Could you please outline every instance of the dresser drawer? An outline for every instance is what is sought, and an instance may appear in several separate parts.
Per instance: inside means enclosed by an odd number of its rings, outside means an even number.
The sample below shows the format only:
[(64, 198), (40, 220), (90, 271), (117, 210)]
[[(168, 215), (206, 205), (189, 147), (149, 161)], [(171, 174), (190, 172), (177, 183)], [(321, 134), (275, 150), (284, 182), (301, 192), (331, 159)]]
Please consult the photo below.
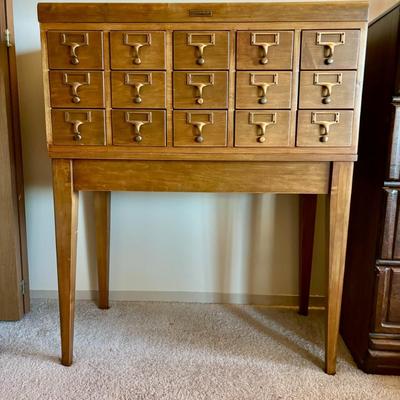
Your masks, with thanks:
[(145, 146), (166, 146), (166, 120), (165, 111), (161, 110), (112, 110), (112, 127), (113, 145), (120, 145)]
[(203, 111), (183, 110), (181, 111), (174, 111), (174, 146), (202, 146), (223, 147), (227, 145), (227, 112), (218, 110), (218, 111), (211, 110)]
[(166, 104), (166, 89), (165, 72), (159, 71), (114, 71), (111, 73), (112, 89), (112, 106), (119, 108), (165, 108)]
[(242, 70), (254, 69), (257, 70), (268, 70), (279, 69), (288, 70), (292, 68), (293, 42), (293, 31), (239, 31), (237, 34), (237, 69)]
[(202, 108), (227, 108), (228, 104), (228, 73), (224, 71), (209, 71), (205, 72), (195, 71), (182, 72), (173, 72), (173, 96), (175, 108), (191, 108), (195, 109)]
[(229, 32), (225, 31), (174, 31), (174, 69), (229, 69)]
[(322, 30), (320, 31), (313, 30), (309, 31), (303, 31), (302, 36), (302, 42), (301, 69), (356, 69), (358, 64), (360, 34), (360, 30)]
[(352, 137), (353, 111), (333, 110), (328, 111), (318, 110), (313, 110), (307, 111), (303, 110), (298, 112), (297, 135), (297, 146), (304, 147), (347, 147), (352, 145)]
[(76, 109), (51, 110), (52, 126), (52, 134), (53, 144), (58, 145), (105, 145), (105, 119), (104, 110)]
[(98, 31), (49, 31), (47, 34), (48, 58), (49, 68), (54, 69), (103, 69), (103, 33)]
[(114, 31), (110, 33), (111, 56), (111, 69), (165, 69), (165, 32), (159, 31)]
[(263, 72), (241, 71), (236, 73), (236, 107), (247, 109), (259, 108), (268, 109), (281, 109), (290, 108), (291, 104), (291, 84), (292, 72), (274, 71)]
[(50, 71), (49, 75), (51, 106), (65, 108), (73, 107), (80, 108), (103, 108), (104, 106), (103, 72), (99, 71)]
[(236, 111), (235, 122), (235, 147), (284, 147), (289, 146), (290, 130), (290, 111), (281, 111), (245, 110), (240, 111)]
[(354, 108), (356, 81), (356, 71), (328, 71), (322, 72), (318, 71), (302, 71), (300, 78), (300, 93), (299, 108)]

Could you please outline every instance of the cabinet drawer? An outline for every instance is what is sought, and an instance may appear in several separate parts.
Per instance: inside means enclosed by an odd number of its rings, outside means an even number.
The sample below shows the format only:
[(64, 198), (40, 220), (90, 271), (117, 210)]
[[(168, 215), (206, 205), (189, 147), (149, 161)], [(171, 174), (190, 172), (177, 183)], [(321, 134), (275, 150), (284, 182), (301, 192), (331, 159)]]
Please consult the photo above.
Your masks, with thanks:
[(356, 79), (356, 71), (328, 71), (324, 72), (310, 71), (302, 71), (300, 79), (300, 96), (299, 107), (302, 108), (353, 108), (354, 106)]
[(104, 108), (103, 71), (50, 71), (49, 75), (51, 102), (52, 107), (59, 107), (66, 108), (70, 107), (83, 108)]
[(228, 69), (229, 65), (229, 32), (225, 31), (174, 31), (174, 69)]
[(314, 110), (298, 112), (297, 136), (297, 146), (304, 147), (347, 147), (352, 145), (352, 133), (353, 111), (334, 110), (328, 111)]
[(113, 145), (120, 145), (145, 146), (166, 146), (166, 120), (165, 111), (161, 110), (112, 110), (112, 119)]
[(52, 134), (53, 144), (58, 145), (105, 145), (105, 119), (104, 110), (76, 109), (51, 110), (52, 124)]
[(114, 31), (110, 33), (111, 56), (111, 69), (165, 69), (165, 32), (159, 31)]
[(289, 146), (290, 130), (290, 111), (274, 111), (252, 110), (240, 111), (236, 111), (235, 122), (235, 147), (282, 147)]
[(49, 68), (54, 69), (103, 69), (103, 33), (98, 31), (50, 31), (47, 33), (48, 57)]
[(278, 71), (258, 72), (245, 71), (237, 72), (236, 81), (236, 107), (247, 109), (259, 108), (268, 109), (281, 109), (290, 108), (291, 104), (291, 86), (292, 72), (286, 72)]
[(202, 72), (196, 71), (180, 72), (173, 73), (173, 80), (174, 108), (227, 108), (228, 95), (228, 73), (223, 71), (212, 71)]
[(289, 31), (239, 31), (237, 34), (237, 69), (242, 70), (253, 69), (254, 70), (292, 69), (293, 41), (293, 32)]
[(358, 61), (360, 34), (360, 30), (333, 30), (313, 31), (303, 31), (302, 36), (302, 42), (301, 69), (357, 69)]
[(174, 146), (203, 146), (223, 147), (227, 145), (227, 112), (210, 110), (204, 111), (183, 110), (181, 111), (174, 111)]
[(166, 103), (165, 96), (166, 85), (165, 80), (165, 72), (159, 71), (154, 72), (144, 71), (114, 71), (111, 73), (112, 89), (112, 106), (119, 108), (165, 108)]

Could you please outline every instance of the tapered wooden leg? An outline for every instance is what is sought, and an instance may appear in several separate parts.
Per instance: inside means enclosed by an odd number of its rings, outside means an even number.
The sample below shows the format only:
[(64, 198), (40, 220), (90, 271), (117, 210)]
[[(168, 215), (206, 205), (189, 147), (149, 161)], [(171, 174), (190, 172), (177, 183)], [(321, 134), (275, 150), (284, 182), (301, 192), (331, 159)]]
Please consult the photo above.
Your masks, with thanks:
[(353, 171), (353, 162), (334, 162), (332, 174), (329, 211), (329, 263), (327, 297), (326, 349), (325, 367), (327, 374), (335, 374), (336, 370), (336, 360), (342, 293), (346, 251), (351, 192)]
[(97, 262), (98, 274), (98, 307), (101, 309), (109, 309), (109, 249), (110, 227), (110, 192), (94, 192), (94, 201), (96, 236)]
[(61, 346), (62, 350), (61, 363), (66, 366), (72, 365), (73, 355), (74, 314), (75, 300), (76, 264), (77, 215), (78, 207), (78, 192), (74, 191), (73, 185), (72, 160), (55, 159), (53, 162), (53, 184), (56, 239), (58, 282), (60, 319), (61, 331)]
[(299, 260), (299, 314), (304, 315), (308, 315), (309, 299), (312, 264), (314, 238), (315, 222), (316, 215), (317, 195), (311, 194), (301, 194), (299, 201), (299, 253), (300, 251)]

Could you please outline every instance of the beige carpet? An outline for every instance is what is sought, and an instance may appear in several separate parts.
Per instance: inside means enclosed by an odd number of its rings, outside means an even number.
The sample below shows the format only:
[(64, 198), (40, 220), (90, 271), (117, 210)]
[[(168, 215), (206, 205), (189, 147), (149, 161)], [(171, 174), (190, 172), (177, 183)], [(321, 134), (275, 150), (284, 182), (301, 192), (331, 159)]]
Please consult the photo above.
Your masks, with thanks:
[(101, 311), (91, 302), (81, 301), (77, 303), (75, 337), (75, 363), (69, 368), (61, 366), (58, 361), (59, 347), (58, 312), (56, 301), (34, 301), (32, 313), (18, 323), (0, 323), (0, 400), (38, 399), (42, 400), (75, 399), (79, 400), (150, 399), (192, 400), (203, 399), (274, 399), (321, 399), (400, 400), (400, 377), (367, 375), (356, 368), (348, 352), (341, 342), (339, 349), (338, 372), (334, 377), (322, 373), (323, 355), (323, 312), (313, 311), (310, 317), (301, 317), (293, 310), (260, 307), (172, 303), (152, 303), (116, 302), (109, 311)]

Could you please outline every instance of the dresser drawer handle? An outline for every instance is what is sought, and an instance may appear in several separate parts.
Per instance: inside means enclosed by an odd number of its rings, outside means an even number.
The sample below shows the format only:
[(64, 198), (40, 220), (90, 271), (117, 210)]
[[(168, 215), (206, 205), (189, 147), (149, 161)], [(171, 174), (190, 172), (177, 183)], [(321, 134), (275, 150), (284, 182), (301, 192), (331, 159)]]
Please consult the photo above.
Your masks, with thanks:
[[(152, 123), (152, 112), (125, 112), (125, 121), (130, 124), (132, 124), (134, 131), (134, 140), (137, 144), (138, 143), (142, 142), (143, 138), (140, 132), (143, 125), (150, 124)], [(143, 116), (144, 116), (144, 119), (138, 119), (136, 118)], [(135, 118), (137, 119), (132, 119)]]
[(74, 65), (80, 64), (79, 63), (79, 59), (77, 54), (77, 50), (79, 47), (88, 46), (89, 42), (89, 38), (88, 33), (84, 33), (78, 34), (74, 33), (74, 37), (76, 35), (81, 36), (81, 40), (80, 41), (76, 41), (68, 40), (69, 34), (63, 33), (61, 33), (61, 44), (70, 47), (70, 63)]
[(311, 115), (311, 122), (312, 124), (316, 124), (320, 126), (320, 136), (319, 141), (323, 143), (327, 142), (329, 138), (330, 127), (335, 124), (338, 124), (340, 121), (340, 113), (338, 112), (331, 113), (329, 114), (333, 116), (333, 120), (330, 121), (326, 120), (322, 120), (318, 121), (318, 116), (321, 115), (327, 115), (327, 113), (325, 112), (312, 112)]
[[(254, 125), (256, 125), (260, 130), (260, 131), (257, 135), (257, 141), (260, 143), (264, 143), (266, 140), (266, 132), (268, 127), (272, 125), (275, 125), (277, 120), (277, 113), (265, 113), (261, 112), (257, 113), (253, 112), (249, 112), (249, 124)], [(267, 116), (271, 118), (269, 121), (255, 121), (255, 117), (258, 116)]]
[(142, 34), (131, 34), (127, 33), (123, 35), (125, 36), (123, 41), (125, 45), (130, 46), (132, 47), (133, 53), (133, 63), (137, 65), (141, 65), (142, 61), (140, 57), (140, 49), (145, 46), (150, 46), (151, 44), (151, 35), (152, 34), (148, 33), (142, 35), (146, 37), (145, 41), (140, 42), (136, 41), (137, 42), (131, 42), (130, 40), (130, 36), (137, 36)]
[[(215, 34), (209, 34), (205, 35), (201, 33), (198, 34), (194, 33), (188, 33), (187, 36), (187, 43), (189, 46), (193, 46), (197, 48), (197, 57), (196, 64), (201, 65), (205, 64), (204, 51), (206, 47), (215, 45)], [(207, 42), (197, 42), (192, 40), (195, 36), (200, 37), (209, 36), (210, 40)]]
[[(129, 85), (133, 87), (134, 91), (134, 97), (133, 101), (138, 104), (142, 103), (141, 91), (144, 87), (148, 85), (152, 85), (152, 73), (131, 72), (125, 74), (125, 79), (124, 81), (125, 85)], [(134, 81), (134, 77), (138, 77), (136, 76), (143, 77), (144, 77), (144, 80), (140, 81), (138, 79)]]
[[(324, 55), (325, 59), (324, 62), (327, 66), (334, 62), (334, 53), (336, 46), (345, 44), (345, 32), (317, 32), (316, 37), (316, 44), (319, 45), (324, 46)], [(338, 41), (328, 40), (330, 39), (324, 40), (324, 35), (325, 37), (334, 36), (339, 36)]]
[(267, 99), (267, 91), (269, 87), (274, 85), (278, 85), (278, 75), (277, 73), (269, 74), (262, 73), (262, 76), (269, 76), (273, 79), (272, 80), (271, 82), (256, 82), (256, 78), (257, 74), (253, 73), (250, 73), (250, 85), (258, 87), (261, 91), (261, 96), (258, 101), (261, 104), (266, 104), (268, 100)]
[[(257, 46), (261, 48), (262, 56), (261, 54), (261, 59), (259, 60), (260, 64), (265, 65), (269, 62), (268, 55), (269, 47), (279, 45), (279, 37), (280, 37), (279, 33), (251, 33), (251, 45)], [(257, 40), (257, 35), (271, 35), (274, 37), (273, 41), (269, 42), (262, 42)]]
[[(188, 73), (187, 76), (187, 85), (193, 86), (195, 87), (197, 92), (196, 97), (196, 103), (200, 105), (204, 104), (203, 92), (204, 88), (215, 85), (214, 84), (215, 78), (213, 73), (195, 73), (197, 74)], [(195, 77), (201, 77), (204, 76), (208, 78), (208, 82), (196, 82), (192, 79)]]
[[(327, 104), (331, 103), (331, 99), (332, 91), (333, 87), (336, 86), (342, 85), (343, 78), (343, 74), (341, 73), (334, 74), (328, 73), (314, 73), (313, 85), (320, 86), (322, 87), (322, 102), (323, 104)], [(336, 78), (336, 82), (334, 82), (320, 81), (321, 76), (325, 76), (326, 77), (331, 76), (335, 76)]]
[[(73, 128), (73, 138), (75, 141), (79, 141), (82, 139), (82, 135), (80, 131), (80, 126), (85, 123), (90, 123), (92, 120), (92, 115), (90, 111), (86, 112), (76, 111), (77, 112), (69, 111), (65, 111), (64, 116), (65, 122), (72, 124)], [(74, 115), (85, 115), (85, 119), (79, 118), (81, 119), (75, 118), (74, 119)]]
[[(196, 130), (195, 138), (195, 142), (199, 143), (203, 143), (205, 139), (204, 140), (203, 134), (203, 130), (205, 126), (209, 125), (214, 123), (214, 115), (212, 112), (208, 113), (193, 113), (189, 112), (185, 115), (187, 115), (187, 123), (193, 125)], [(193, 120), (193, 115), (207, 115), (207, 121), (201, 121)]]
[[(90, 73), (68, 72), (70, 73), (63, 73), (63, 84), (66, 85), (70, 86), (72, 99), (71, 100), (72, 102), (76, 104), (80, 102), (81, 100), (78, 94), (78, 90), (81, 86), (90, 85)], [(78, 81), (78, 77), (83, 79)]]

